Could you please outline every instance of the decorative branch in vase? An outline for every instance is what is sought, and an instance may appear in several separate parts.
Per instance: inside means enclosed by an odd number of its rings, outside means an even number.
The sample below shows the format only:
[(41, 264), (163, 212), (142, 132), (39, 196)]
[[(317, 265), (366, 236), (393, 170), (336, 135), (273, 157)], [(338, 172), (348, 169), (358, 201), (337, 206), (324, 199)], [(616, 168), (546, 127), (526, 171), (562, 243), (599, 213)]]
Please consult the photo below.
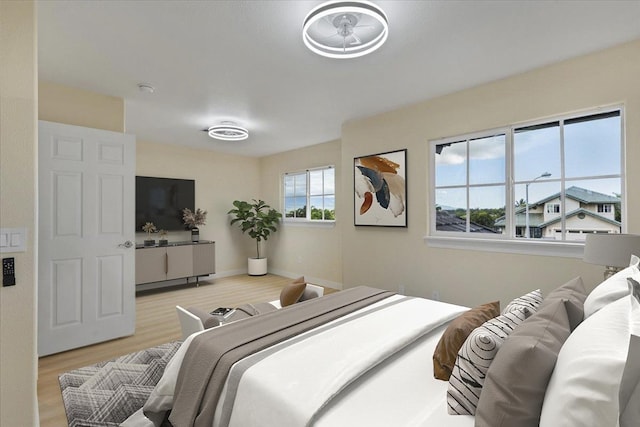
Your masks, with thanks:
[(155, 239), (151, 239), (151, 233), (156, 232), (157, 230), (156, 226), (151, 222), (147, 222), (142, 226), (142, 230), (147, 233), (147, 238), (144, 242), (144, 246), (154, 246), (155, 244)]
[(191, 230), (191, 238), (192, 242), (199, 242), (199, 231), (198, 227), (206, 224), (207, 211), (204, 211), (198, 208), (194, 212), (187, 208), (183, 208), (183, 221)]
[(161, 246), (167, 246), (168, 244), (167, 236), (168, 232), (166, 230), (162, 229), (160, 229), (158, 233), (159, 233), (159, 239), (160, 237), (158, 244)]

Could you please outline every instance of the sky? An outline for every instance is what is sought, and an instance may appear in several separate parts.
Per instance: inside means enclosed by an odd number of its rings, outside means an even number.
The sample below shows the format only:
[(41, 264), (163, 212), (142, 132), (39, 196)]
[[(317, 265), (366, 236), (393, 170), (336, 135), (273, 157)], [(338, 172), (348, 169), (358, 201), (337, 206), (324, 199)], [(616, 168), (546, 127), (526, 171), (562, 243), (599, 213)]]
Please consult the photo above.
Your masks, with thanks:
[[(318, 208), (333, 210), (335, 209), (335, 168), (328, 169), (318, 169), (309, 171), (309, 186), (311, 206)], [(289, 174), (285, 180), (285, 213), (302, 207), (306, 205), (306, 171), (298, 174)]]
[[(621, 192), (621, 178), (612, 176), (621, 174), (620, 117), (611, 117), (601, 119), (567, 124), (563, 127), (564, 135), (564, 176), (566, 180), (566, 187), (577, 186), (609, 195)], [(562, 176), (562, 164), (560, 126), (554, 126), (523, 130), (514, 134), (514, 201), (526, 198), (526, 183), (529, 183), (529, 203), (534, 202), (560, 191), (560, 183)], [(502, 208), (505, 204), (506, 136), (498, 135), (469, 141), (469, 185), (484, 185), (470, 188), (470, 208)], [(444, 147), (441, 154), (436, 156), (436, 187), (464, 185), (467, 179), (466, 142), (459, 142)], [(466, 192), (464, 188), (436, 188), (436, 205), (466, 208)], [(547, 178), (540, 178), (531, 183), (536, 177), (548, 172), (552, 175)]]

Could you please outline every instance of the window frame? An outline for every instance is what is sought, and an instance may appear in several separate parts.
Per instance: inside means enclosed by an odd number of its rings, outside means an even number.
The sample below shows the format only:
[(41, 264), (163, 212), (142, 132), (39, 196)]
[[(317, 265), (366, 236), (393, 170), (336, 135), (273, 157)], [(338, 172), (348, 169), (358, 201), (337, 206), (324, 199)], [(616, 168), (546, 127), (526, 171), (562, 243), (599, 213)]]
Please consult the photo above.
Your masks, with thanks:
[[(333, 195), (335, 204), (336, 196), (336, 187), (335, 182), (336, 174), (334, 165), (328, 165), (295, 171), (289, 171), (282, 174), (280, 182), (282, 194), (281, 199), (282, 217), (283, 223), (293, 224), (318, 225), (330, 225), (335, 224), (336, 219), (311, 219), (311, 198), (314, 197), (320, 196), (324, 197), (328, 195)], [(285, 180), (287, 176), (296, 175), (302, 175), (303, 173), (305, 176), (306, 187), (305, 192), (305, 199), (306, 213), (305, 217), (286, 217), (286, 199)], [(322, 193), (323, 194), (311, 194), (310, 177), (310, 173), (314, 171), (325, 171), (327, 170), (333, 170), (334, 178), (334, 184), (333, 193), (324, 193), (324, 183)]]
[[(515, 216), (515, 186), (524, 182), (515, 182), (514, 169), (515, 160), (514, 147), (514, 136), (516, 129), (548, 124), (555, 121), (559, 122), (560, 132), (564, 132), (565, 122), (581, 118), (619, 111), (620, 123), (620, 173), (611, 175), (593, 175), (576, 178), (567, 178), (564, 173), (564, 135), (561, 136), (561, 153), (562, 171), (560, 177), (551, 177), (541, 182), (558, 182), (562, 193), (566, 190), (566, 184), (578, 180), (615, 178), (620, 179), (621, 200), (620, 204), (621, 222), (621, 233), (627, 233), (626, 190), (625, 149), (626, 144), (625, 131), (625, 114), (624, 105), (618, 104), (609, 106), (596, 108), (529, 121), (521, 122), (498, 128), (431, 140), (428, 142), (429, 166), (428, 215), (428, 231), (424, 238), (428, 246), (459, 249), (486, 250), (486, 251), (576, 257), (582, 256), (585, 241), (531, 239), (516, 237)], [(447, 186), (436, 187), (436, 149), (438, 145), (489, 137), (505, 133), (505, 208), (510, 205), (511, 209), (505, 209), (506, 228), (510, 232), (502, 234), (491, 234), (449, 231), (440, 231), (436, 229), (436, 191)], [(562, 228), (568, 233), (565, 223), (564, 197), (559, 208), (562, 219)], [(472, 187), (469, 183), (467, 174), (467, 183), (458, 187), (468, 189)], [(467, 169), (469, 161), (467, 148)]]

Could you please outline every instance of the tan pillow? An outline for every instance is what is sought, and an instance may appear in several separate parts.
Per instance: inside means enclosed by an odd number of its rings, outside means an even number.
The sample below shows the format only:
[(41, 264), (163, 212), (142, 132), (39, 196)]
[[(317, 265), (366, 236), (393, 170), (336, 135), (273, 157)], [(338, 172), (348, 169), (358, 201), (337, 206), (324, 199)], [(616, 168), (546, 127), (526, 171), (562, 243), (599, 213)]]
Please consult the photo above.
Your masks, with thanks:
[(304, 277), (299, 277), (289, 284), (284, 287), (281, 292), (280, 297), (280, 303), (282, 307), (292, 305), (298, 302), (305, 290), (306, 286), (305, 282)]
[(434, 377), (441, 380), (448, 381), (450, 377), (459, 351), (464, 342), (472, 331), (488, 320), (500, 315), (500, 304), (498, 300), (494, 302), (483, 304), (468, 311), (459, 316), (451, 322), (441, 337), (437, 345), (433, 355), (434, 373)]
[(549, 303), (540, 307), (538, 311), (517, 327), (504, 342), (488, 370), (475, 414), (475, 427), (538, 427), (545, 393), (557, 360), (559, 351), (570, 334), (570, 323), (566, 307), (568, 300), (554, 299)]

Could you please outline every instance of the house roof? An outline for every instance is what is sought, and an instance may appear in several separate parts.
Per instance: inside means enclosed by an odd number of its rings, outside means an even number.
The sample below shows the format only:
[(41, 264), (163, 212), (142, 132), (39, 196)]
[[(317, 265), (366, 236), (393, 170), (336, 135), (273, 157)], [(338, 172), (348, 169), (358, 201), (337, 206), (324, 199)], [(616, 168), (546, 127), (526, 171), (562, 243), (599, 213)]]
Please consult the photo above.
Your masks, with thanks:
[[(580, 208), (570, 212), (566, 214), (566, 218), (570, 218), (578, 215), (582, 213), (583, 214), (597, 219), (601, 221), (606, 222), (615, 226), (620, 227), (621, 223), (620, 222), (603, 216), (598, 214), (591, 211), (586, 210), (582, 208)], [(541, 228), (546, 227), (552, 224), (560, 222), (561, 218), (558, 217), (553, 219), (546, 222), (542, 222), (536, 226)]]
[[(535, 213), (529, 212), (529, 225), (532, 227), (536, 227), (543, 222), (545, 216), (541, 213)], [(522, 227), (526, 226), (526, 216), (523, 209), (522, 214), (517, 213), (515, 218), (516, 226), (522, 226)], [(506, 220), (504, 216), (496, 219), (495, 226), (500, 227), (506, 227)]]
[[(458, 217), (446, 211), (440, 210), (436, 210), (436, 227), (438, 231), (443, 231), (466, 232), (466, 220)], [(475, 233), (497, 233), (496, 231), (488, 227), (472, 222), (470, 222), (470, 232)]]
[[(575, 186), (573, 186), (566, 189), (565, 192), (566, 197), (586, 204), (607, 203), (619, 204), (621, 202), (620, 198), (612, 196)], [(530, 207), (540, 205), (552, 200), (560, 198), (560, 192), (559, 192), (530, 204)], [(525, 211), (524, 207), (520, 210)]]
[[(620, 198), (612, 196), (575, 186), (572, 186), (565, 190), (566, 197), (585, 204), (598, 204), (602, 203), (621, 204)], [(516, 226), (525, 226), (526, 218), (525, 212), (526, 208), (524, 205), (515, 209), (516, 222)], [(539, 213), (529, 212), (529, 226), (545, 226), (543, 222), (543, 214)], [(560, 191), (547, 197), (529, 204), (529, 209), (548, 202), (552, 200), (560, 198)], [(600, 215), (581, 209), (579, 209), (567, 214), (567, 217), (573, 213), (577, 214), (583, 211), (594, 217), (611, 222), (612, 221)], [(501, 216), (496, 220), (495, 225), (503, 228), (506, 224), (506, 220), (505, 216)], [(620, 225), (618, 221), (613, 221), (614, 224)], [(555, 220), (546, 222), (553, 223)]]

